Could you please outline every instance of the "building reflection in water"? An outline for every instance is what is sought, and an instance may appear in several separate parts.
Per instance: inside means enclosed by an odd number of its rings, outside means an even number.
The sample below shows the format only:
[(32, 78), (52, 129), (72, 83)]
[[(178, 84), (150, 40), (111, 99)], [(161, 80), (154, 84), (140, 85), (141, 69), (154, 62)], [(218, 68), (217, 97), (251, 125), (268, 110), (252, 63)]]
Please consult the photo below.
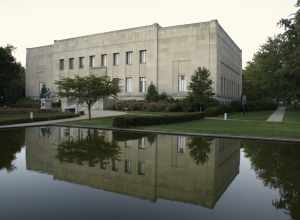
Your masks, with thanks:
[(175, 201), (200, 205), (209, 208), (213, 208), (220, 197), (239, 172), (240, 154), (240, 141), (227, 139), (210, 139), (199, 137), (178, 136), (106, 131), (90, 129), (46, 127), (26, 129), (26, 159), (27, 169), (52, 175), (56, 179), (61, 180), (140, 198), (155, 201), (160, 198)]

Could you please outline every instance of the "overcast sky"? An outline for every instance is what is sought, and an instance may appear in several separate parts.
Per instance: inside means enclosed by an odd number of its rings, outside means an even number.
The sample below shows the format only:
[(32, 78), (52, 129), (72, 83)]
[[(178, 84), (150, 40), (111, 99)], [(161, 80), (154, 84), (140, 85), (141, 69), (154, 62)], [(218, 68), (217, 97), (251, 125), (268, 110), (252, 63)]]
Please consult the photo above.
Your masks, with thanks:
[(268, 36), (272, 36), (280, 31), (277, 22), (283, 17), (287, 17), (295, 11), (296, 0), (178, 0), (0, 0), (0, 46), (11, 44), (18, 48), (15, 53), (18, 61), (25, 65), (26, 55), (26, 48), (51, 44), (56, 40), (83, 35), (115, 30), (158, 23), (162, 26), (167, 26), (205, 21), (216, 19), (239, 46), (243, 51), (243, 64), (252, 59), (254, 53), (262, 43), (264, 43)]

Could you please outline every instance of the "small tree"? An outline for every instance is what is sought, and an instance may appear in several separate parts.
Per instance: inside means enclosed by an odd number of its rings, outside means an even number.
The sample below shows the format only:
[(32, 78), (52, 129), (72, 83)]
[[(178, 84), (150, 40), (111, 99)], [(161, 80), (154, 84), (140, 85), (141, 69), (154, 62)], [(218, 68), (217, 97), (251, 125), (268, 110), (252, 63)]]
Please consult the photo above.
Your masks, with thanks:
[(49, 93), (49, 89), (47, 88), (45, 84), (44, 83), (41, 89), (40, 96), (40, 98), (47, 98)]
[(212, 85), (212, 81), (210, 78), (210, 74), (209, 70), (204, 67), (198, 67), (191, 78), (191, 81), (189, 87), (190, 91), (187, 99), (191, 101), (193, 105), (197, 105), (197, 107), (201, 108), (202, 106), (207, 104), (212, 98), (214, 94), (213, 92)]
[(58, 87), (58, 96), (63, 97), (74, 99), (76, 99), (79, 103), (83, 103), (87, 104), (88, 108), (89, 120), (91, 120), (91, 109), (92, 105), (100, 99), (113, 95), (115, 96), (120, 91), (117, 80), (111, 80), (106, 76), (102, 77), (98, 77), (93, 75), (83, 77), (77, 76), (73, 78), (65, 78), (61, 80), (55, 82)]
[(152, 83), (151, 83), (147, 90), (147, 92), (146, 97), (145, 97), (147, 101), (151, 102), (155, 102), (159, 100), (159, 94), (154, 84)]

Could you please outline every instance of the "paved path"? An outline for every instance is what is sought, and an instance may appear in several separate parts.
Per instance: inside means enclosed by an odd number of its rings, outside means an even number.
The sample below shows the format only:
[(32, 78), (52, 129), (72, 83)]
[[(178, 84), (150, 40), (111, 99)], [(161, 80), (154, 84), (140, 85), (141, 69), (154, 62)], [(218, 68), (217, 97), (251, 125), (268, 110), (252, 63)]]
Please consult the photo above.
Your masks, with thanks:
[(278, 107), (277, 110), (274, 111), (272, 115), (270, 115), (270, 117), (266, 120), (269, 122), (282, 122), (285, 114), (286, 108), (287, 107)]
[[(7, 125), (0, 126), (0, 130), (2, 128), (8, 128), (27, 127), (42, 126), (46, 125), (55, 124), (65, 122), (81, 120), (88, 119), (88, 115), (84, 115), (77, 117), (64, 119), (54, 120), (44, 121), (28, 123), (17, 124)], [(122, 115), (126, 114), (128, 113), (116, 111), (102, 111), (100, 112), (96, 112), (92, 113), (92, 117), (95, 118), (106, 117)]]

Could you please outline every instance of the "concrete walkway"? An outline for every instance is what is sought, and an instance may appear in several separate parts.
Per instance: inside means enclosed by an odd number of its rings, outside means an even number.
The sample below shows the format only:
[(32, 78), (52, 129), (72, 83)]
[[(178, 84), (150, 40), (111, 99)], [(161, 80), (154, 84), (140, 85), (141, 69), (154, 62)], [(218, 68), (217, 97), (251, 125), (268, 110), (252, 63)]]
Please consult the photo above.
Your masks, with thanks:
[[(88, 119), (88, 115), (84, 115), (77, 117), (64, 119), (54, 120), (44, 121), (28, 123), (16, 124), (8, 125), (4, 125), (0, 126), (0, 129), (7, 128), (29, 127), (39, 126), (42, 126), (60, 123), (73, 121), (82, 120)], [(100, 112), (93, 112), (92, 115), (93, 118), (109, 117), (114, 116), (123, 115), (128, 113), (116, 111), (102, 111)]]
[(276, 111), (275, 110), (271, 116), (270, 114), (270, 116), (267, 120), (267, 122), (281, 122), (283, 121), (286, 109), (286, 107), (278, 107)]

